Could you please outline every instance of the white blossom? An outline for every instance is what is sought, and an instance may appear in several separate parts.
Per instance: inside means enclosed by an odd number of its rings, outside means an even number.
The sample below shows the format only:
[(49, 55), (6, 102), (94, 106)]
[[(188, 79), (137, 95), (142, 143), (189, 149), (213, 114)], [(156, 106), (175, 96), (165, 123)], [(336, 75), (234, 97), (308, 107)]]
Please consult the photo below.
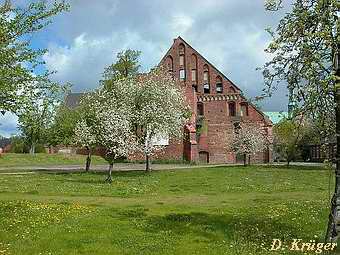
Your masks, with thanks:
[(231, 143), (231, 150), (237, 154), (248, 155), (248, 156), (253, 155), (266, 149), (268, 142), (264, 130), (260, 127), (253, 124), (247, 123), (243, 123), (236, 127), (233, 136)]

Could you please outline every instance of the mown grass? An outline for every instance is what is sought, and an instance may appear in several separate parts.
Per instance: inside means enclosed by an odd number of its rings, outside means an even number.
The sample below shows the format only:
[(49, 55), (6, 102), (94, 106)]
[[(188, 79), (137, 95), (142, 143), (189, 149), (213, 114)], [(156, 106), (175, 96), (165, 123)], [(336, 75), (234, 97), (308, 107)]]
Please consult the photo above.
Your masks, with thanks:
[(312, 240), (323, 242), (329, 207), (329, 191), (333, 189), (328, 171), (322, 169), (266, 167), (244, 167), (195, 168), (175, 171), (159, 171), (148, 174), (141, 172), (115, 172), (113, 184), (104, 183), (104, 173), (42, 174), (0, 175), (0, 254), (243, 254), (298, 254), (287, 250), (278, 252), (268, 251), (273, 238), (283, 239), (288, 242), (294, 238), (300, 238), (307, 241)]
[[(42, 166), (65, 165), (85, 165), (86, 155), (79, 155), (57, 154), (36, 153), (35, 155), (25, 154), (5, 153), (0, 158), (0, 167), (11, 167), (16, 166), (14, 167), (29, 166)], [(92, 164), (107, 164), (107, 162), (102, 158), (98, 156), (92, 156)]]

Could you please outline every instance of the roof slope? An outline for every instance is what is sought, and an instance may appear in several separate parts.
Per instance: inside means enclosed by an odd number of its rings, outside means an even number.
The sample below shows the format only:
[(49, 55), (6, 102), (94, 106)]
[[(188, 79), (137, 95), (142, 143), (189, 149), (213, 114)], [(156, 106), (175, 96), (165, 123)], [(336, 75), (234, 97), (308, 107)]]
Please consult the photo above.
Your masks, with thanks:
[(81, 97), (82, 97), (86, 94), (84, 93), (69, 93), (65, 98), (65, 105), (69, 108), (73, 109), (77, 107), (78, 106), (79, 106), (80, 101)]

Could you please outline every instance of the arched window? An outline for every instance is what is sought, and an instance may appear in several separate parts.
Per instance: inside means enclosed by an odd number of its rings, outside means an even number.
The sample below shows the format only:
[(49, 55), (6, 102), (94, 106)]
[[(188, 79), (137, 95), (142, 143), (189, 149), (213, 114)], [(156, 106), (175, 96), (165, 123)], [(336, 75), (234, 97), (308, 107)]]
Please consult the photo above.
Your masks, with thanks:
[(184, 44), (181, 43), (179, 46), (179, 64), (180, 68), (179, 75), (181, 77), (179, 77), (181, 81), (184, 81), (186, 77), (185, 70), (185, 48)]
[(185, 55), (185, 47), (183, 43), (179, 44), (179, 55)]
[(204, 83), (209, 83), (209, 68), (207, 64), (205, 64), (203, 70), (203, 79)]
[(210, 92), (209, 76), (209, 68), (207, 64), (205, 64), (203, 68), (203, 83), (204, 93), (209, 94)]
[(229, 102), (228, 104), (229, 116), (236, 116), (236, 107), (235, 102)]
[(192, 54), (191, 59), (191, 78), (193, 83), (197, 83), (197, 56), (194, 54)]
[(236, 93), (236, 90), (231, 86), (229, 89), (230, 93)]
[(241, 106), (240, 109), (241, 107), (240, 111), (240, 115), (241, 117), (248, 116), (248, 107), (247, 103), (241, 103), (240, 106)]
[(173, 71), (173, 59), (171, 55), (169, 55), (166, 60), (167, 71), (168, 70), (171, 74)]
[(219, 93), (223, 93), (223, 87), (222, 78), (219, 76), (217, 76), (216, 81), (216, 92)]
[(197, 103), (197, 115), (199, 116), (203, 116), (204, 114), (204, 108), (203, 103)]

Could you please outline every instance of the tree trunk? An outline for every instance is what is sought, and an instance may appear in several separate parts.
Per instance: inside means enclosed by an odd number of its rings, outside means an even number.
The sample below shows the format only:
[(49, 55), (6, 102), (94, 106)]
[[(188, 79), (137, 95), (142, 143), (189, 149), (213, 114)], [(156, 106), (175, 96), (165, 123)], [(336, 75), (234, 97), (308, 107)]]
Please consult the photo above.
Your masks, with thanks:
[(110, 162), (109, 165), (108, 175), (106, 181), (110, 183), (112, 183), (112, 174), (113, 166), (113, 162)]
[(248, 155), (248, 165), (250, 165), (250, 155)]
[[(338, 64), (335, 67), (335, 74), (336, 78), (335, 85), (336, 121), (336, 139), (337, 143), (335, 161), (336, 165), (335, 176), (336, 177), (335, 182), (335, 190), (332, 198), (331, 205), (331, 209), (329, 217), (329, 221), (326, 236), (326, 241), (336, 242), (338, 240), (340, 232), (340, 65), (340, 53), (339, 55), (340, 44), (337, 45), (337, 53), (333, 62)], [(338, 23), (337, 33), (339, 37), (340, 28)]]
[(33, 142), (30, 147), (30, 154), (33, 155), (35, 154), (35, 145)]
[(243, 156), (244, 156), (244, 166), (248, 165), (247, 164), (246, 159), (247, 161), (247, 157), (245, 153)]
[(147, 153), (146, 156), (146, 167), (145, 171), (148, 172), (152, 171), (151, 170), (151, 162), (150, 157)]
[(91, 153), (91, 149), (89, 148), (88, 147), (88, 152), (86, 162), (86, 170), (85, 168), (86, 172), (89, 172), (91, 163), (91, 155), (92, 157)]

